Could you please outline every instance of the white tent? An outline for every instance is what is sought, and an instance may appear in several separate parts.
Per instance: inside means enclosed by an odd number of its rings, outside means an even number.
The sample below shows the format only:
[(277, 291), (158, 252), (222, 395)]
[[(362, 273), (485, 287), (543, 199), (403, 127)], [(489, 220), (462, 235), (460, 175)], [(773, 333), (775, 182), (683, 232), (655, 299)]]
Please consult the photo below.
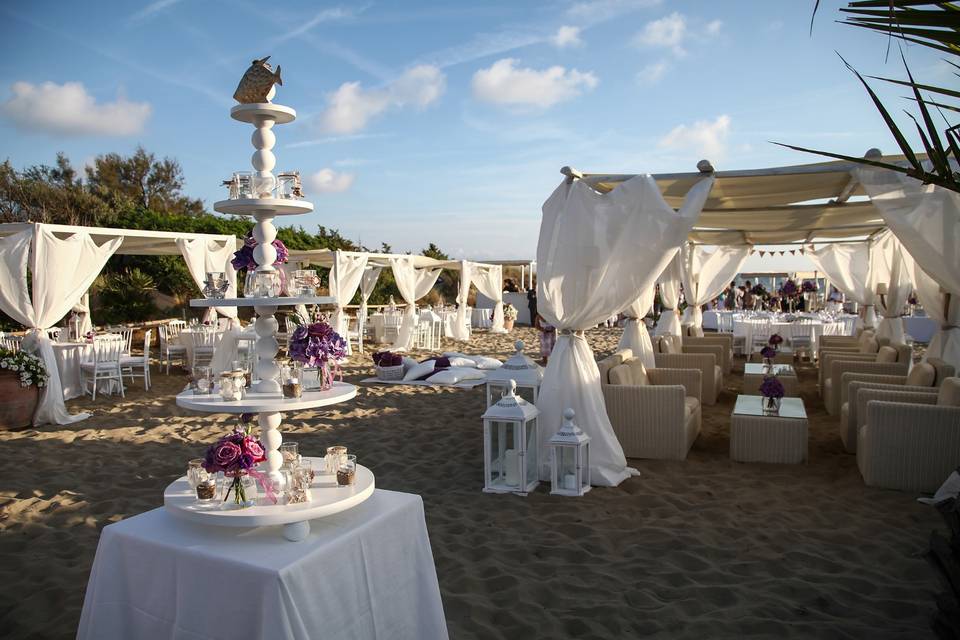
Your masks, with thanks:
[[(199, 288), (206, 271), (224, 271), (231, 281), (235, 297), (235, 274), (230, 262), (238, 241), (235, 236), (100, 228), (32, 223), (0, 223), (0, 310), (29, 329), (22, 348), (37, 354), (43, 361), (49, 377), (33, 420), (34, 425), (49, 423), (64, 424), (87, 418), (88, 414), (71, 415), (66, 410), (55, 359), (46, 330), (58, 322), (78, 304), (111, 255), (183, 255)], [(224, 307), (217, 310), (228, 317), (236, 318), (236, 307)], [(27, 286), (29, 272), (31, 276), (31, 288)]]

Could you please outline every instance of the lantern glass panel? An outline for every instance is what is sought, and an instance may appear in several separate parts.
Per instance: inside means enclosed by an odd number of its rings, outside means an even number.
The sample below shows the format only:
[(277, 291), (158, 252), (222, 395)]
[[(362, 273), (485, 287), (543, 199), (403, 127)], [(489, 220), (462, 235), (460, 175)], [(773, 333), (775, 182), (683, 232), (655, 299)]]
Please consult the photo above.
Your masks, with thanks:
[(518, 484), (517, 450), (514, 431), (515, 425), (509, 422), (493, 420), (489, 422), (489, 441), (490, 473), (489, 484), (514, 486)]
[(525, 474), (527, 484), (537, 481), (539, 474), (538, 445), (536, 433), (536, 424), (537, 420), (535, 417), (528, 425), (526, 437), (526, 465)]
[[(488, 406), (497, 403), (508, 388), (508, 383), (494, 382), (488, 382), (490, 392)], [(534, 391), (532, 387), (524, 386), (518, 384), (515, 391), (516, 396), (522, 398), (529, 404), (535, 404)]]

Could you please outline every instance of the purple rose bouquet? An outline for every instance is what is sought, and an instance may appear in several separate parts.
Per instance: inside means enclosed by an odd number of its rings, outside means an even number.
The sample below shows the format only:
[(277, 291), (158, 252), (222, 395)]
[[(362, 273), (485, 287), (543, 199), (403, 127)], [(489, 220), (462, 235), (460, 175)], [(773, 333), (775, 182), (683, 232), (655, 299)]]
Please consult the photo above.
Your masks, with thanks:
[(792, 279), (788, 279), (781, 287), (781, 291), (782, 295), (789, 298), (798, 295), (799, 290), (796, 284)]
[(785, 389), (781, 381), (775, 376), (765, 377), (759, 388), (761, 395), (765, 398), (782, 398), (785, 394)]
[(209, 473), (221, 472), (228, 477), (232, 477), (233, 481), (223, 498), (225, 502), (233, 490), (236, 505), (240, 505), (247, 501), (242, 479), (244, 475), (252, 475), (262, 482), (262, 474), (257, 473), (255, 469), (256, 465), (266, 460), (266, 453), (262, 443), (251, 435), (242, 427), (238, 426), (234, 431), (219, 440), (208, 448), (202, 466)]
[(388, 351), (377, 352), (372, 355), (373, 362), (376, 366), (383, 367), (402, 366), (403, 362), (401, 355)]
[(918, 304), (918, 300), (916, 295), (915, 294), (911, 294), (908, 298), (908, 304), (911, 305), (916, 305)]
[(810, 293), (818, 291), (818, 286), (816, 282), (811, 280), (804, 280), (801, 287), (803, 293)]
[[(237, 270), (245, 269), (250, 270), (256, 269), (258, 265), (254, 258), (254, 249), (258, 243), (253, 237), (251, 230), (247, 235), (244, 241), (244, 245), (234, 253), (234, 257), (231, 262), (232, 266)], [(280, 239), (275, 239), (272, 243), (277, 252), (277, 258), (273, 265), (279, 265), (287, 262), (289, 255), (289, 251)]]
[(769, 337), (768, 344), (772, 346), (776, 349), (779, 345), (783, 343), (783, 338), (779, 334), (775, 333)]
[(321, 320), (311, 324), (301, 324), (294, 331), (290, 339), (288, 351), (290, 358), (307, 366), (317, 368), (320, 372), (321, 378), (321, 389), (328, 389), (332, 384), (334, 377), (340, 375), (338, 360), (346, 358), (347, 354), (347, 343), (327, 322)]
[(769, 345), (765, 345), (760, 351), (761, 356), (766, 359), (773, 359), (776, 355), (777, 352), (775, 348)]

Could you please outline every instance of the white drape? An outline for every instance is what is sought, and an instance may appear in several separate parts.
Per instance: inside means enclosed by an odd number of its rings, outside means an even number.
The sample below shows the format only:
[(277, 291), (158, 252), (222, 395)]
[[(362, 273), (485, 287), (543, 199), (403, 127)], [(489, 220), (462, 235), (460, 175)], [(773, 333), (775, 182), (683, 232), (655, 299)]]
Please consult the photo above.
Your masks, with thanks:
[[(231, 263), (236, 247), (236, 239), (223, 242), (203, 239), (189, 239), (177, 238), (176, 244), (184, 258), (189, 272), (199, 288), (203, 288), (207, 272), (223, 272), (229, 284), (225, 297), (234, 299), (237, 295), (236, 271)], [(213, 308), (215, 312), (205, 314), (205, 319), (213, 321), (216, 311), (227, 318), (238, 319), (237, 307), (225, 306)]]
[(877, 244), (874, 271), (876, 281), (887, 285), (887, 295), (877, 297), (877, 306), (884, 315), (877, 328), (877, 336), (888, 338), (895, 344), (901, 344), (905, 342), (903, 323), (901, 316), (902, 311), (913, 288), (908, 268), (905, 262), (912, 261), (909, 256), (905, 256), (905, 250), (896, 237), (886, 233), (884, 238)]
[(883, 217), (884, 221), (924, 272), (954, 295), (960, 295), (960, 211), (960, 194), (934, 185), (924, 185), (916, 179), (892, 171), (865, 167), (857, 169), (856, 176)]
[(653, 286), (648, 286), (641, 293), (624, 311), (627, 317), (622, 336), (618, 345), (618, 350), (630, 349), (635, 357), (640, 358), (646, 368), (655, 368), (655, 358), (652, 343), (644, 320), (645, 316), (652, 306), (655, 290)]
[(414, 265), (414, 258), (410, 256), (390, 257), (391, 266), (397, 286), (401, 296), (407, 304), (399, 331), (397, 342), (390, 349), (395, 350), (409, 350), (412, 346), (416, 321), (416, 314), (415, 303), (432, 289), (441, 272), (441, 268), (431, 269), (417, 269)]
[[(49, 376), (33, 419), (34, 426), (48, 423), (67, 424), (90, 417), (86, 413), (71, 415), (66, 410), (55, 357), (46, 330), (66, 315), (89, 287), (122, 242), (122, 238), (115, 238), (98, 247), (87, 232), (76, 232), (61, 241), (43, 224), (35, 224), (32, 229), (0, 239), (0, 310), (31, 330), (21, 347), (41, 358)], [(26, 286), (26, 279), (31, 240), (33, 245), (33, 254), (30, 269), (32, 276), (32, 302)]]
[(660, 291), (663, 309), (654, 331), (655, 335), (681, 335), (681, 326), (678, 311), (680, 292), (680, 287), (682, 280), (682, 257), (678, 251), (673, 258), (665, 267), (659, 277)]
[(636, 472), (626, 466), (626, 458), (607, 417), (597, 364), (582, 332), (621, 310), (650, 286), (674, 255), (695, 222), (713, 184), (712, 176), (693, 186), (678, 214), (665, 202), (652, 176), (642, 175), (623, 182), (607, 194), (600, 194), (582, 181), (561, 184), (544, 204), (537, 251), (539, 313), (560, 332), (545, 372), (538, 400), (541, 477), (548, 478), (550, 457), (547, 441), (560, 428), (562, 412), (567, 408), (575, 409), (577, 425), (591, 437), (591, 476), (593, 484), (614, 486)]
[(498, 265), (486, 265), (473, 263), (471, 267), (471, 280), (481, 294), (494, 301), (495, 305), (493, 315), (492, 324), (490, 329), (491, 333), (505, 333), (504, 322), (503, 295), (502, 267)]
[(368, 255), (363, 253), (345, 253), (339, 250), (334, 252), (334, 263), (330, 273), (329, 285), (330, 293), (336, 300), (336, 308), (333, 315), (333, 327), (341, 336), (345, 336), (348, 329), (348, 318), (344, 310), (353, 298), (361, 284), (368, 261)]
[(708, 252), (705, 246), (685, 243), (681, 250), (682, 278), (685, 299), (688, 305), (684, 312), (683, 323), (701, 327), (703, 319), (701, 307), (717, 297), (739, 272), (742, 265), (749, 255), (751, 247), (747, 245), (733, 246), (719, 246)]
[(358, 324), (361, 334), (364, 332), (368, 315), (368, 301), (374, 290), (381, 273), (383, 267), (368, 267), (363, 273), (360, 284), (361, 298), (361, 303), (358, 318)]
[(463, 259), (460, 263), (460, 282), (456, 299), (457, 305), (457, 309), (452, 329), (452, 338), (458, 341), (465, 342), (469, 341), (471, 334), (470, 322), (466, 315), (470, 286), (472, 282), (472, 263)]
[(910, 277), (920, 302), (929, 316), (940, 323), (940, 328), (933, 336), (925, 352), (924, 359), (939, 358), (954, 366), (960, 372), (960, 296), (950, 295), (949, 309), (946, 309), (947, 295), (943, 293), (938, 282), (921, 269), (915, 260), (909, 258), (905, 263), (910, 273)]
[(814, 263), (817, 270), (824, 272), (830, 281), (850, 299), (863, 306), (862, 322), (864, 327), (873, 327), (875, 323), (875, 309), (876, 271), (873, 267), (879, 249), (877, 243), (861, 242), (825, 244), (818, 248), (809, 247), (804, 254)]
[(90, 301), (90, 297), (89, 292), (85, 292), (81, 297), (77, 303), (73, 306), (72, 311), (78, 315), (80, 320), (79, 327), (79, 335), (84, 335), (93, 330), (93, 325), (91, 316)]

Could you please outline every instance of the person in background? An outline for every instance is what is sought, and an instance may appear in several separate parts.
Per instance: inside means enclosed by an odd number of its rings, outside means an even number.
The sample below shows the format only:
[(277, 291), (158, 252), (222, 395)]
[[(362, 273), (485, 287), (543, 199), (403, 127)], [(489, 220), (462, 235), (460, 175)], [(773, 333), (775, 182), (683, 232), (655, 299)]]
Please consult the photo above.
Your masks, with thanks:
[(556, 339), (556, 328), (551, 325), (544, 319), (540, 315), (536, 316), (535, 326), (540, 332), (540, 337), (541, 365), (546, 366), (549, 358), (555, 345)]
[(662, 297), (660, 291), (660, 287), (659, 283), (655, 285), (655, 292), (653, 305), (654, 313), (654, 318), (659, 318), (662, 312), (663, 304)]
[(754, 307), (754, 295), (752, 291), (752, 284), (749, 280), (745, 282), (744, 289), (742, 305), (743, 309), (748, 310), (752, 310)]
[(738, 290), (734, 281), (732, 281), (729, 286), (724, 292), (725, 296), (723, 301), (725, 310), (733, 310), (737, 308), (737, 294)]
[(537, 328), (539, 320), (539, 317), (537, 305), (537, 295), (536, 288), (530, 288), (527, 292), (528, 308), (531, 321), (531, 326)]

